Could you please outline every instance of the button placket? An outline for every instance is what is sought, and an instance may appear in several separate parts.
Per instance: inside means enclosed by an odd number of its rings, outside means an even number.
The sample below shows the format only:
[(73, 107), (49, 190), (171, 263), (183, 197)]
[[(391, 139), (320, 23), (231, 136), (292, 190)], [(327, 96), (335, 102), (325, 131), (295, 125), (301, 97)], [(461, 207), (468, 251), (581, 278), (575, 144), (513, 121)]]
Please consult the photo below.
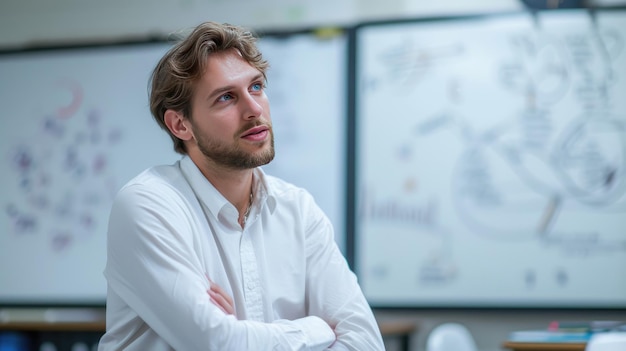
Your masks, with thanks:
[(247, 318), (251, 320), (264, 321), (262, 293), (262, 286), (260, 283), (260, 279), (258, 265), (256, 257), (250, 236), (248, 232), (244, 230), (241, 237), (240, 252), (242, 272), (242, 277), (244, 289), (244, 294)]

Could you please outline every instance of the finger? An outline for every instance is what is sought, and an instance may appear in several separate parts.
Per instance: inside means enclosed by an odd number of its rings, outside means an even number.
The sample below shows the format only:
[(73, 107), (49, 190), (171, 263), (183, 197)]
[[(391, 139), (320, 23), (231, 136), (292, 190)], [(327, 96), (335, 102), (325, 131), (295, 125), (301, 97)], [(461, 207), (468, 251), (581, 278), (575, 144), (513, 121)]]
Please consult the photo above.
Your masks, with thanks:
[(233, 305), (233, 301), (229, 294), (218, 285), (214, 283), (211, 282), (210, 289), (210, 290), (215, 292), (221, 296), (227, 301), (229, 305)]
[(234, 305), (233, 300), (228, 293), (217, 284), (212, 281), (209, 276), (205, 272), (205, 276), (209, 282), (210, 287), (207, 291), (213, 300), (213, 301), (217, 303), (222, 310), (229, 314), (234, 314)]
[(234, 314), (234, 308), (231, 302), (222, 295), (216, 292), (211, 290), (207, 290), (208, 293), (212, 300), (221, 308), (228, 314)]
[(214, 303), (214, 305), (216, 305), (220, 310), (226, 314), (228, 314), (228, 313), (216, 300), (212, 297), (210, 297), (210, 301)]

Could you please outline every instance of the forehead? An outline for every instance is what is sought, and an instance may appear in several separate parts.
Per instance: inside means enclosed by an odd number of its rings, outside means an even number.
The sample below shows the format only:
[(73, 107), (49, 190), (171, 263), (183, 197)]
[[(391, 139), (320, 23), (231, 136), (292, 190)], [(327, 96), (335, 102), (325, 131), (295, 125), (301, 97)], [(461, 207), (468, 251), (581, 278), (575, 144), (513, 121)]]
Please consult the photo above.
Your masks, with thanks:
[(233, 82), (243, 79), (248, 79), (257, 75), (261, 72), (245, 60), (237, 50), (232, 49), (227, 51), (212, 54), (208, 57), (202, 79), (206, 81), (206, 83), (214, 83), (211, 85)]

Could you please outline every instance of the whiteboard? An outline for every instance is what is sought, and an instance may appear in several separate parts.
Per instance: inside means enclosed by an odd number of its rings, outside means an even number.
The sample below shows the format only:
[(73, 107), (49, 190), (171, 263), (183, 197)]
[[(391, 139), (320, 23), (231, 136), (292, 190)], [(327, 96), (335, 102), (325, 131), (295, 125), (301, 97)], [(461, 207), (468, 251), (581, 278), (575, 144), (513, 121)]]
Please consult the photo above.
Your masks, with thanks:
[(541, 12), (535, 17), (525, 13), (496, 16), (362, 25), (356, 32), (355, 194), (354, 237), (354, 265), (367, 298), (374, 307), (488, 307), (587, 308), (626, 307), (626, 151), (626, 13), (622, 11), (599, 12), (595, 20), (586, 12), (578, 10)]
[[(170, 45), (166, 41), (76, 48), (61, 48), (0, 54), (0, 103), (4, 108), (3, 126), (0, 130), (0, 207), (0, 305), (105, 305), (106, 282), (102, 273), (106, 262), (106, 229), (112, 199), (121, 186), (144, 169), (157, 164), (171, 164), (181, 157), (173, 151), (170, 138), (160, 129), (150, 114), (148, 104), (148, 81), (151, 71)], [(266, 171), (309, 189), (336, 226), (338, 243), (343, 244), (343, 162), (344, 102), (345, 38), (341, 35), (322, 40), (311, 34), (302, 33), (278, 40), (268, 36), (260, 39), (260, 46), (271, 64), (268, 92), (272, 108), (277, 155)]]
[(347, 36), (342, 33), (336, 33), (330, 37), (306, 33), (289, 36), (263, 36), (258, 45), (269, 62), (267, 93), (270, 100), (276, 151), (275, 159), (269, 164), (263, 167), (268, 174), (276, 175), (309, 191), (332, 222), (335, 230), (335, 239), (342, 253), (346, 251), (345, 209), (346, 203), (346, 129), (347, 124), (346, 109)]

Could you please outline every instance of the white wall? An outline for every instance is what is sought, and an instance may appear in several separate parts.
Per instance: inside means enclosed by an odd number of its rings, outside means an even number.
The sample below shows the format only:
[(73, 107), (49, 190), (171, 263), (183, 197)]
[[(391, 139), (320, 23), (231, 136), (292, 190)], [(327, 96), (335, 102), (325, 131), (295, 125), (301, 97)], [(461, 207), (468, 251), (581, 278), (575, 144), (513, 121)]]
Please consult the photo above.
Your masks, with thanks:
[[(520, 2), (511, 0), (484, 0), (480, 1), (452, 0), (427, 1), (423, 0), (395, 0), (391, 1), (361, 0), (271, 0), (266, 1), (244, 0), (171, 0), (111, 0), (107, 1), (69, 0), (46, 1), (42, 0), (3, 0), (0, 6), (0, 49), (10, 49), (33, 45), (49, 45), (145, 38), (150, 35), (162, 35), (192, 26), (204, 20), (224, 21), (260, 29), (281, 30), (338, 25), (345, 25), (372, 20), (432, 16), (514, 11), (522, 8)], [(380, 316), (395, 316), (416, 321), (420, 329), (413, 341), (414, 350), (423, 350), (426, 334), (437, 324), (448, 321), (462, 322), (467, 325), (474, 335), (481, 350), (486, 351), (501, 350), (500, 346), (510, 331), (521, 329), (543, 328), (553, 319), (583, 320), (588, 319), (626, 319), (622, 312), (616, 311), (595, 312), (591, 311), (566, 312), (498, 311), (477, 312), (448, 310), (444, 311), (411, 311), (383, 312)]]
[(511, 11), (521, 7), (519, 2), (514, 0), (488, 0), (474, 1), (452, 0), (427, 1), (391, 0), (382, 1), (372, 0), (269, 0), (265, 1), (243, 0), (135, 0), (131, 1), (121, 0), (98, 1), (90, 0), (3, 0), (0, 6), (0, 49), (39, 43), (43, 44), (132, 38), (166, 34), (196, 25), (201, 21), (210, 20), (225, 22), (261, 29), (287, 29), (350, 24), (363, 20), (395, 18), (410, 16), (423, 16)]

